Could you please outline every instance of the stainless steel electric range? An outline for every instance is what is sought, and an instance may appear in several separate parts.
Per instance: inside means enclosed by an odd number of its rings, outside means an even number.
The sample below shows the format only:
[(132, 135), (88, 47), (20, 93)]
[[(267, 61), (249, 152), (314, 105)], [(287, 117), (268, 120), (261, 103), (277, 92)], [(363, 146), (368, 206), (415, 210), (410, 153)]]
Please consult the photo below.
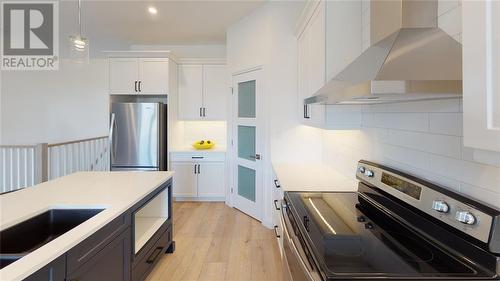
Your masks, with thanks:
[(423, 180), (371, 162), (359, 161), (357, 177), (360, 181), (357, 192), (285, 192), (281, 218), (284, 224), (284, 277), (295, 281), (306, 280), (447, 280), (500, 280), (500, 211)]

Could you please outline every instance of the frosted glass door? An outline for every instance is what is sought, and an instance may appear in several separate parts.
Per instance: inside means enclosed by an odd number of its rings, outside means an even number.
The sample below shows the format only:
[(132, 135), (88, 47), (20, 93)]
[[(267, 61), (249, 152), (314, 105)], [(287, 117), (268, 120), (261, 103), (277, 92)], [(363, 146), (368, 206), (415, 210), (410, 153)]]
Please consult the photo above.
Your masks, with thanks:
[(257, 219), (261, 220), (261, 194), (262, 186), (261, 182), (262, 174), (260, 162), (261, 156), (259, 153), (260, 149), (260, 111), (259, 102), (261, 93), (260, 88), (259, 71), (255, 71), (235, 76), (233, 86), (234, 92), (234, 118), (235, 124), (233, 136), (235, 140), (236, 158), (234, 170), (235, 174), (234, 184), (236, 188), (235, 189), (234, 203), (235, 207)]

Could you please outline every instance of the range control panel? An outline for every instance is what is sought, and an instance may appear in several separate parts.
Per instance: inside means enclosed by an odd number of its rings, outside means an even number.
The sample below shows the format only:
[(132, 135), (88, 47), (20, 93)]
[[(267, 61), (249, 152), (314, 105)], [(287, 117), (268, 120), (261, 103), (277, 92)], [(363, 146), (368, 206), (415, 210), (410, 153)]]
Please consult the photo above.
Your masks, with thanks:
[(458, 200), (463, 197), (451, 191), (442, 192), (443, 188), (437, 187), (430, 183), (427, 185), (414, 181), (415, 177), (407, 177), (396, 171), (376, 164), (365, 161), (358, 162), (357, 177), (358, 179), (380, 189), (405, 202), (459, 230), (483, 242), (488, 243), (492, 229), (494, 217), (466, 203)]

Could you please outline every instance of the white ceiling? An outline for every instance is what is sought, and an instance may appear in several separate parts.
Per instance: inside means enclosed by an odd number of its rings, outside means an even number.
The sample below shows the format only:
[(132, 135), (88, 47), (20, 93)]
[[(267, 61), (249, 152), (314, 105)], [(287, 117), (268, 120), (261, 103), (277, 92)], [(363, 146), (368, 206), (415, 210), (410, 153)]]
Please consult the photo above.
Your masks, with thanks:
[[(241, 1), (149, 1), (145, 0), (135, 1), (98, 1), (82, 0), (83, 34), (89, 38), (92, 49), (105, 50), (127, 48), (131, 45), (152, 45), (225, 44), (225, 34), (226, 28), (251, 12), (264, 3), (264, 0)], [(60, 12), (60, 44), (71, 34), (77, 33), (77, 1), (61, 1), (59, 6)], [(147, 12), (149, 6), (155, 6), (158, 11), (158, 15), (152, 15)]]

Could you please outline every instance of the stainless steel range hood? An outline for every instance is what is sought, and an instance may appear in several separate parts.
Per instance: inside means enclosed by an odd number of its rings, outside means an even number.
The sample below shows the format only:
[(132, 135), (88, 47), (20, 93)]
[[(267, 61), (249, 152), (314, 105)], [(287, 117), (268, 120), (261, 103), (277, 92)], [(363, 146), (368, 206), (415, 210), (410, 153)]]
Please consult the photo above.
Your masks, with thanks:
[[(437, 1), (405, 0), (401, 1), (385, 0), (372, 0), (370, 9), (371, 19), (371, 34), (372, 42), (378, 42), (371, 46), (332, 79), (313, 96), (304, 100), (305, 104), (321, 103), (332, 104), (365, 104), (388, 103), (437, 99), (460, 98), (462, 93), (462, 49), (460, 44), (437, 26)], [(395, 15), (388, 13), (395, 10)], [(394, 21), (399, 26), (395, 27)], [(376, 39), (380, 36), (381, 40)]]

